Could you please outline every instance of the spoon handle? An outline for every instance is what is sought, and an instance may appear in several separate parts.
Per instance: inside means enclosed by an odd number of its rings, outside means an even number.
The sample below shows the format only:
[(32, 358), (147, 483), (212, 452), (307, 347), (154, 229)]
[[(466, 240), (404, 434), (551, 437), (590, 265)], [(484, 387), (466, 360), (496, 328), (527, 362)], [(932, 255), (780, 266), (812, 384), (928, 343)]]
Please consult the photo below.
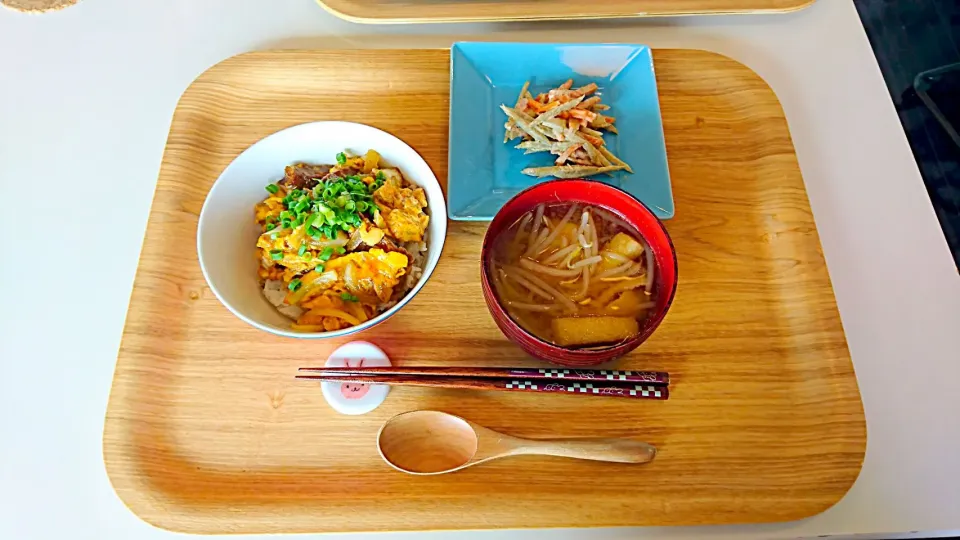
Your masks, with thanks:
[(657, 452), (655, 447), (646, 443), (628, 439), (608, 438), (606, 439), (533, 440), (522, 439), (518, 443), (510, 454), (529, 454), (546, 455), (600, 461), (624, 463), (646, 463), (653, 460)]

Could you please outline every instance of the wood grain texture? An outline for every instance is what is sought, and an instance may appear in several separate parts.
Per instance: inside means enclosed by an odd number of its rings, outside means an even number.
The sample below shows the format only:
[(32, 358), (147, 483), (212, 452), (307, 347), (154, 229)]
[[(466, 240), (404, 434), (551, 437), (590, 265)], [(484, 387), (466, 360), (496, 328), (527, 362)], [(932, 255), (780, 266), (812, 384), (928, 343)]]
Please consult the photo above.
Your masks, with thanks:
[(355, 23), (386, 24), (460, 22), (625, 18), (685, 15), (772, 13), (795, 11), (813, 4), (815, 0), (597, 0), (593, 2), (578, 0), (316, 0), (320, 5), (336, 16)]
[[(104, 462), (117, 493), (135, 513), (158, 527), (196, 533), (228, 533), (719, 524), (795, 520), (823, 511), (840, 499), (858, 476), (865, 449), (865, 424), (858, 389), (818, 237), (783, 112), (772, 90), (752, 71), (731, 59), (703, 51), (657, 50), (655, 58), (677, 214), (667, 225), (679, 255), (679, 288), (672, 309), (653, 338), (616, 365), (621, 369), (668, 371), (671, 376), (672, 399), (661, 402), (396, 387), (381, 408), (360, 418), (338, 415), (325, 404), (316, 384), (293, 380), (299, 366), (318, 365), (343, 341), (305, 341), (276, 337), (252, 328), (229, 313), (212, 295), (201, 274), (195, 252), (196, 223), (206, 193), (223, 168), (246, 147), (276, 130), (314, 120), (348, 120), (372, 125), (399, 136), (422, 154), (445, 185), (450, 51), (445, 50), (261, 51), (232, 58), (203, 73), (183, 94), (173, 118), (122, 339), (104, 431)], [(401, 365), (539, 366), (500, 335), (483, 302), (479, 277), (483, 223), (451, 222), (442, 258), (430, 282), (414, 300), (389, 321), (364, 334)], [(627, 437), (651, 443), (660, 450), (657, 460), (641, 468), (531, 456), (499, 461), (451, 475), (417, 478), (396, 472), (379, 458), (374, 440), (383, 420), (414, 408), (446, 411), (507, 434), (528, 438)]]

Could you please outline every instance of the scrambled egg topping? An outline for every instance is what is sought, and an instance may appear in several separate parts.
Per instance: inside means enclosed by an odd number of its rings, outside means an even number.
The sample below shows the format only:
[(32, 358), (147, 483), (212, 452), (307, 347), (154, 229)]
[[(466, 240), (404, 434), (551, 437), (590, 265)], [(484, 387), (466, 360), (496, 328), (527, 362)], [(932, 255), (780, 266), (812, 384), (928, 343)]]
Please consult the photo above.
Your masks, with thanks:
[(378, 206), (388, 229), (395, 238), (402, 242), (422, 241), (430, 218), (422, 211), (427, 205), (426, 197), (422, 188), (411, 189), (402, 186), (402, 179), (397, 169), (386, 169), (381, 171), (385, 174), (386, 181), (374, 194), (374, 199)]
[(366, 252), (353, 253), (331, 260), (326, 266), (327, 271), (336, 271), (343, 282), (345, 290), (354, 295), (363, 303), (380, 303), (388, 301), (401, 276), (405, 274), (408, 263), (408, 258), (405, 254), (397, 252), (386, 252), (381, 249), (373, 248)]
[(282, 189), (276, 193), (272, 194), (263, 201), (255, 205), (255, 219), (257, 223), (262, 224), (266, 222), (268, 218), (276, 219), (284, 209), (283, 199), (286, 194)]
[(394, 288), (405, 273), (409, 261), (405, 254), (397, 252), (389, 252), (375, 248), (365, 252), (352, 253), (331, 260), (325, 265), (323, 272), (311, 272), (302, 278), (300, 287), (286, 296), (285, 303), (299, 306), (307, 311), (298, 318), (297, 325), (322, 326), (324, 330), (303, 330), (308, 331), (330, 331), (355, 325), (366, 321), (371, 313), (376, 313), (377, 306), (391, 298)]

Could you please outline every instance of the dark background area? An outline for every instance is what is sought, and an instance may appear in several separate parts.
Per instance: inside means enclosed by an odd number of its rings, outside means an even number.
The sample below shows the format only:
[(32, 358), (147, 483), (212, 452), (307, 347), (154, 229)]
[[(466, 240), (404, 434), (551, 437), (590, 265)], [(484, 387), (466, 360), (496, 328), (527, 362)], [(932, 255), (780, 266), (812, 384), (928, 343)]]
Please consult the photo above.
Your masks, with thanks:
[(960, 127), (960, 0), (854, 0), (924, 180), (928, 193), (956, 262), (960, 269), (960, 138), (956, 135)]

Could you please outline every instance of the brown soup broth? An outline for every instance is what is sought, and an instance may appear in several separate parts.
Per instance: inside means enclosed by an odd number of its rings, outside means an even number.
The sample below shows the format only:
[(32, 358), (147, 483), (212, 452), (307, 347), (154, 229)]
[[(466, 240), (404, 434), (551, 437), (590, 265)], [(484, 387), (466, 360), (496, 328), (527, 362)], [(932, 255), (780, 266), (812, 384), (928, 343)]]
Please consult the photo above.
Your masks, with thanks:
[(557, 345), (574, 348), (612, 345), (629, 339), (640, 332), (655, 303), (657, 272), (652, 254), (637, 230), (609, 211), (580, 203), (557, 203), (538, 207), (525, 214), (495, 238), (489, 271), (496, 295), (509, 316), (526, 331), (543, 340)]

